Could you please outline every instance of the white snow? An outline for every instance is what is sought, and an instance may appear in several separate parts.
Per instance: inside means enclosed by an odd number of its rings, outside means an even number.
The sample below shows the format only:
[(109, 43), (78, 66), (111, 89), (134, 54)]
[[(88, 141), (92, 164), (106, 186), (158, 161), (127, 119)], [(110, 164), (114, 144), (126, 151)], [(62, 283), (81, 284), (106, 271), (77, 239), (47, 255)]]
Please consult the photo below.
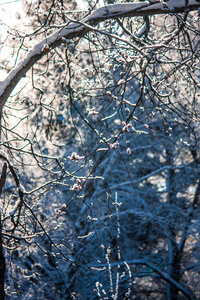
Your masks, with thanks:
[(4, 81), (0, 81), (0, 94), (1, 96), (3, 92), (8, 83), (5, 79)]
[(136, 2), (134, 3), (124, 3), (109, 5), (105, 7), (102, 7), (96, 10), (90, 15), (88, 19), (91, 20), (95, 18), (100, 18), (106, 15), (111, 14), (123, 13), (129, 11), (131, 11), (143, 8), (143, 7), (147, 7), (149, 4), (149, 2), (142, 2), (140, 3)]

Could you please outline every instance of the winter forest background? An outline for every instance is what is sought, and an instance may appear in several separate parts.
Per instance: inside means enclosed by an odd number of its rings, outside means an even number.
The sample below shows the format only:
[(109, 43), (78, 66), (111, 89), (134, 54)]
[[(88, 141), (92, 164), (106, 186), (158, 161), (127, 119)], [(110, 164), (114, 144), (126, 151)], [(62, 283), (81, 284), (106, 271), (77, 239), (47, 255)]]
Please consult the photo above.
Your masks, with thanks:
[[(0, 21), (0, 92), (4, 91), (7, 83), (9, 96), (5, 104), (2, 96), (0, 106), (3, 111), (1, 123), (0, 181), (1, 205), (0, 271), (2, 280), (4, 272), (2, 252), (5, 258), (5, 299), (151, 299), (200, 299), (200, 160), (200, 113), (200, 43), (199, 2), (192, 0), (186, 1), (180, 0), (140, 2), (138, 7), (129, 13), (121, 1), (83, 1), (55, 0), (39, 1), (23, 0), (23, 11), (16, 11), (14, 25)], [(85, 26), (85, 31), (69, 38), (62, 37), (62, 43), (51, 48), (47, 42), (40, 48), (41, 59), (36, 59), (21, 77), (14, 90), (8, 87), (13, 81), (4, 80), (9, 71), (16, 68), (31, 48), (52, 33), (68, 26)], [(94, 19), (87, 21), (93, 11), (115, 2), (122, 5), (115, 8), (108, 8), (93, 15)], [(2, 290), (0, 299), (4, 299)]]

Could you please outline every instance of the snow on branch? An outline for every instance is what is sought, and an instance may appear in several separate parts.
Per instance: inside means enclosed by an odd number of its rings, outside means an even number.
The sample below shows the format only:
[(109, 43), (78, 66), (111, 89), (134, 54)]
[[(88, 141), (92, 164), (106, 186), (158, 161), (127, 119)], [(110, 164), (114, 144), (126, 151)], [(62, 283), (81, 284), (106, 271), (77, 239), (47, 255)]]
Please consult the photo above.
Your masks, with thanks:
[(89, 16), (88, 20), (90, 21), (94, 20), (95, 21), (99, 19), (103, 20), (111, 18), (115, 18), (121, 16), (143, 16), (161, 14), (167, 14), (171, 12), (175, 12), (177, 13), (184, 12), (187, 7), (191, 11), (196, 10), (200, 7), (200, 3), (195, 0), (188, 0), (188, 5), (186, 6), (186, 0), (170, 0), (166, 2), (159, 0), (150, 0), (149, 2), (145, 1), (146, 2), (134, 3), (124, 3), (109, 5), (105, 7), (100, 8), (96, 10)]
[(89, 25), (87, 24), (97, 25), (98, 23), (107, 19), (112, 19), (120, 17), (146, 16), (149, 15), (163, 14), (183, 12), (187, 9), (191, 11), (200, 8), (200, 2), (193, 0), (170, 0), (167, 2), (153, 0), (149, 2), (146, 1), (141, 3), (124, 3), (109, 5), (95, 10), (86, 18), (82, 20), (81, 25), (78, 21), (70, 22), (70, 21), (54, 33), (37, 43), (17, 65), (16, 67), (12, 69), (5, 80), (0, 82), (0, 112), (1, 112), (6, 101), (9, 96), (22, 77), (26, 77), (26, 72), (39, 60), (45, 55), (53, 49), (61, 45), (64, 39), (68, 40), (83, 36), (87, 32), (91, 30), (89, 27), (83, 24)]

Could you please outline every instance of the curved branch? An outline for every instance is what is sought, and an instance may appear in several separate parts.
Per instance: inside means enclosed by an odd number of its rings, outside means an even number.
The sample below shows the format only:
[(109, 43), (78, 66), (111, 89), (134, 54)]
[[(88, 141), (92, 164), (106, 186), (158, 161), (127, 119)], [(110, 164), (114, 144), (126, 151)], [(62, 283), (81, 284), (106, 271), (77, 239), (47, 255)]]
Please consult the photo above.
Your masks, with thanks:
[(83, 23), (95, 25), (107, 19), (114, 19), (120, 17), (146, 16), (150, 15), (176, 13), (184, 12), (187, 8), (191, 11), (196, 10), (200, 7), (200, 3), (195, 0), (189, 0), (187, 6), (185, 0), (169, 0), (168, 2), (164, 3), (157, 1), (137, 3), (125, 3), (115, 4), (100, 8), (92, 12), (88, 17), (83, 20), (81, 24), (74, 22), (69, 22), (60, 29), (46, 38), (37, 43), (18, 64), (15, 68), (12, 69), (5, 80), (0, 82), (0, 115), (6, 101), (22, 77), (25, 77), (28, 70), (45, 55), (53, 49), (59, 46), (63, 41), (63, 39), (72, 39), (83, 36), (87, 32), (91, 30)]

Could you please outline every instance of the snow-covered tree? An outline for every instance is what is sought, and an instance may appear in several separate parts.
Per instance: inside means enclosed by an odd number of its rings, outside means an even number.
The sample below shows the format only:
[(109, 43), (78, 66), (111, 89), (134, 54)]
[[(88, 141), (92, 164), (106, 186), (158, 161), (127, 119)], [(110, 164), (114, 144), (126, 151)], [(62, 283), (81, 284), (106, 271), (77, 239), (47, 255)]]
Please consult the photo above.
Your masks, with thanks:
[[(199, 236), (200, 232), (199, 213), (200, 182), (199, 167), (199, 87), (200, 83), (199, 58), (199, 1), (192, 0), (146, 1), (124, 3), (120, 1), (110, 5), (89, 1), (81, 5), (77, 1), (52, 1), (24, 1), (25, 17), (18, 28), (10, 28), (9, 24), (0, 23), (6, 33), (1, 38), (1, 61), (2, 77), (0, 83), (1, 139), (1, 166), (2, 172), (0, 180), (1, 204), (1, 216), (0, 257), (1, 264), (0, 299), (4, 299), (4, 276), (6, 260), (5, 289), (9, 299), (56, 299), (165, 299), (194, 299), (200, 297), (198, 277), (200, 264), (199, 255)], [(11, 57), (4, 59), (6, 50), (12, 49)]]

